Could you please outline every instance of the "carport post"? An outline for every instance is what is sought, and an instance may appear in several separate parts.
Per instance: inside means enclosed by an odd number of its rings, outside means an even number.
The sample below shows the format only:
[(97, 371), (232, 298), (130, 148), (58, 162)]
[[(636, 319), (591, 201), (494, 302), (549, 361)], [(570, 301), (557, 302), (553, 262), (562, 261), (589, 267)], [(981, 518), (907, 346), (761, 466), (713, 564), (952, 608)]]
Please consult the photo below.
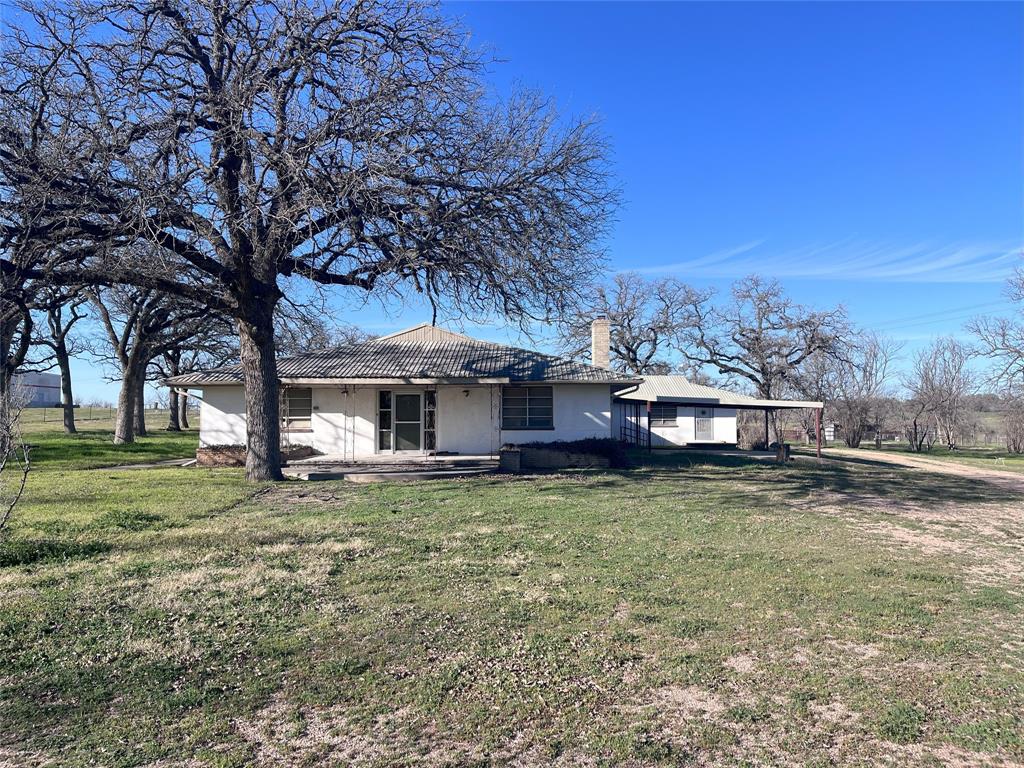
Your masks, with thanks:
[(765, 450), (769, 450), (770, 448), (769, 416), (769, 409), (765, 407), (764, 411), (765, 423)]
[(647, 449), (650, 454), (652, 447), (651, 424), (651, 413), (652, 409), (651, 402), (647, 400), (646, 404), (647, 420)]
[(821, 452), (822, 448), (822, 409), (820, 408), (815, 409), (815, 422), (816, 444), (816, 454), (818, 459), (820, 459), (822, 454)]

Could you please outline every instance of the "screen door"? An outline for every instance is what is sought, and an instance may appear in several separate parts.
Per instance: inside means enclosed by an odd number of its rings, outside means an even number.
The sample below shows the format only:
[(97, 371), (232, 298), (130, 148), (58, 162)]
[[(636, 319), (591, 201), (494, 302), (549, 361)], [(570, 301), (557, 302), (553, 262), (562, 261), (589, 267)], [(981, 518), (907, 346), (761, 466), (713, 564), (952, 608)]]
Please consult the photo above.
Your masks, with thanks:
[(713, 409), (709, 408), (697, 408), (695, 420), (695, 439), (699, 441), (710, 441), (714, 439), (713, 418)]
[(394, 393), (394, 450), (399, 451), (418, 451), (422, 449), (422, 402), (420, 393)]

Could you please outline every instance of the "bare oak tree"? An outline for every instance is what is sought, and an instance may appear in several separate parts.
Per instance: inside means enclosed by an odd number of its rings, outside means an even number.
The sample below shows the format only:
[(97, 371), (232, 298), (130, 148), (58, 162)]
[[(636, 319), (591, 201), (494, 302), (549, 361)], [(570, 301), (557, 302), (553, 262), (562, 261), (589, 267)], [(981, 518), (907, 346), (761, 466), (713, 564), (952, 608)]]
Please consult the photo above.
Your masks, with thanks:
[(31, 467), (31, 449), (25, 441), (20, 428), (20, 413), (28, 399), (27, 394), (21, 387), (16, 385), (5, 389), (2, 393), (4, 401), (0, 406), (0, 535), (7, 526), (14, 510), (23, 495)]
[(920, 451), (931, 446), (935, 439), (941, 437), (948, 448), (955, 449), (968, 418), (967, 398), (975, 390), (975, 377), (969, 366), (971, 351), (966, 345), (952, 337), (943, 337), (936, 340), (915, 355), (913, 366), (904, 383), (909, 395), (904, 405), (904, 431), (913, 451)]
[(115, 444), (132, 443), (135, 437), (146, 435), (144, 412), (144, 389), (149, 365), (164, 354), (185, 344), (217, 322), (204, 307), (186, 302), (175, 296), (140, 288), (116, 287), (92, 290), (90, 296), (105, 344), (93, 346), (92, 354), (116, 367), (120, 376), (120, 385), (114, 436)]
[(847, 345), (846, 351), (842, 356), (829, 358), (830, 368), (828, 379), (831, 405), (830, 411), (836, 422), (841, 426), (843, 439), (848, 447), (858, 448), (869, 429), (878, 437), (881, 430), (882, 403), (891, 393), (894, 382), (891, 369), (901, 347), (896, 342), (874, 333), (869, 332), (860, 334)]
[(247, 409), (247, 476), (254, 480), (280, 479), (280, 427), (273, 319), (287, 277), (364, 291), (415, 291), (436, 308), (462, 315), (500, 314), (513, 319), (551, 317), (575, 300), (578, 288), (594, 278), (600, 258), (594, 249), (618, 197), (608, 186), (606, 147), (590, 121), (560, 122), (545, 100), (525, 93), (498, 104), (481, 85), (486, 62), (466, 45), (466, 33), (430, 3), (397, 0), (189, 0), (82, 2), (73, 5), (24, 3), (34, 27), (31, 34), (10, 24), (2, 42), (14, 64), (2, 77), (8, 89), (51, 76), (61, 84), (39, 120), (84, 138), (76, 160), (45, 176), (50, 198), (75, 202), (78, 236), (100, 243), (145, 241), (160, 247), (161, 253), (117, 248), (74, 268), (74, 279), (127, 282), (187, 298), (236, 319)]
[(730, 301), (716, 304), (712, 291), (689, 293), (684, 319), (675, 343), (680, 353), (693, 364), (712, 367), (725, 376), (747, 382), (761, 399), (776, 399), (784, 397), (787, 387), (794, 384), (801, 366), (815, 355), (841, 355), (851, 333), (843, 307), (825, 311), (810, 310), (787, 298), (779, 282), (750, 275), (732, 285)]
[(0, 288), (0, 419), (6, 418), (3, 410), (11, 401), (8, 395), (12, 390), (13, 378), (15, 373), (25, 361), (31, 346), (32, 331), (34, 326), (32, 315), (34, 288), (25, 286), (13, 274), (5, 273)]
[(45, 330), (36, 337), (34, 344), (48, 349), (60, 374), (63, 423), (64, 431), (69, 434), (76, 432), (74, 395), (71, 370), (71, 359), (86, 350), (80, 340), (72, 335), (73, 328), (88, 316), (84, 308), (89, 300), (85, 294), (74, 290), (67, 292), (51, 290), (44, 301)]
[(1009, 397), (1016, 399), (1024, 395), (1024, 303), (1024, 269), (1018, 267), (1008, 282), (1005, 294), (1019, 306), (1016, 316), (1006, 317), (980, 316), (969, 321), (967, 328), (977, 339), (977, 354), (991, 361), (992, 367), (987, 376), (988, 383), (1008, 393)]
[(1016, 398), (1010, 398), (1006, 403), (1006, 409), (1003, 418), (1004, 435), (1006, 447), (1010, 453), (1019, 454), (1024, 453), (1024, 403)]
[[(835, 419), (832, 399), (834, 392), (834, 381), (836, 359), (834, 355), (821, 352), (810, 356), (799, 368), (785, 389), (786, 395), (805, 400), (823, 402), (823, 407), (822, 421)], [(806, 409), (801, 409), (796, 415), (803, 433), (808, 441), (814, 438), (817, 422), (814, 412)]]
[[(219, 315), (211, 315), (194, 324), (195, 334), (187, 338), (173, 339), (166, 344), (162, 353), (153, 358), (150, 364), (154, 381), (160, 383), (169, 378), (192, 372), (216, 368), (238, 360), (237, 337), (230, 319)], [(179, 431), (189, 428), (187, 395), (176, 387), (171, 387), (168, 396), (169, 417), (167, 431)]]
[[(0, 34), (0, 175), (0, 421), (11, 423), (7, 410), (13, 401), (12, 376), (27, 363), (36, 327), (33, 311), (46, 311), (56, 282), (51, 278), (58, 267), (79, 261), (84, 251), (79, 240), (81, 207), (58, 191), (76, 161), (89, 154), (88, 141), (68, 120), (77, 107), (75, 89), (66, 87), (57, 68), (50, 66), (50, 54), (39, 55), (30, 35), (9, 28)], [(10, 35), (17, 37), (14, 45), (5, 45)], [(74, 280), (65, 280), (64, 285), (76, 285)]]
[(278, 307), (275, 320), (275, 345), (280, 354), (297, 354), (307, 351), (363, 342), (373, 340), (377, 336), (351, 324), (333, 322), (322, 307), (319, 311), (312, 311), (308, 305), (294, 305), (283, 301)]
[(620, 273), (615, 275), (610, 285), (597, 285), (592, 288), (593, 297), (584, 301), (582, 307), (567, 315), (563, 321), (565, 351), (573, 357), (584, 357), (590, 353), (591, 324), (598, 316), (609, 319), (611, 366), (617, 370), (636, 375), (669, 373), (674, 366), (667, 356), (672, 341), (679, 333), (684, 311), (694, 292), (688, 285), (671, 278), (649, 280), (636, 273)]
[(936, 341), (925, 353), (921, 370), (925, 375), (924, 384), (931, 394), (932, 406), (938, 434), (949, 449), (957, 449), (960, 436), (967, 425), (969, 415), (967, 399), (976, 388), (975, 376), (969, 365), (971, 351), (969, 347), (951, 336)]

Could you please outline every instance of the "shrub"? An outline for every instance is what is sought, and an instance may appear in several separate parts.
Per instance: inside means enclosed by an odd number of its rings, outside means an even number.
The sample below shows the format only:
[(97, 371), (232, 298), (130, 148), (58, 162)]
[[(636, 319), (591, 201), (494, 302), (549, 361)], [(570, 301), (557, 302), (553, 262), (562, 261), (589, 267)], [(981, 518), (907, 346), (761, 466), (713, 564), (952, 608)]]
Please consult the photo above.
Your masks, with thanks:
[(1009, 452), (1016, 454), (1020, 454), (1024, 453), (1024, 411), (1019, 404), (1015, 403), (1011, 410), (1007, 413), (1004, 419), (1004, 423), (1007, 448)]

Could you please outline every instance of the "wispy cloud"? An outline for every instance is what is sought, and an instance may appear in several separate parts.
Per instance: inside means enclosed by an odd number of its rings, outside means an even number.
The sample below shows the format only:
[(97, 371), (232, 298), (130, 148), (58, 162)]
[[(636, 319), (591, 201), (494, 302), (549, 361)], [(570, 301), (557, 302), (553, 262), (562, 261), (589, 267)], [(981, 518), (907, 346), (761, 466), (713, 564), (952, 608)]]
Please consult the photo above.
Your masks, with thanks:
[(701, 257), (671, 264), (653, 266), (630, 270), (644, 274), (650, 274), (688, 270), (698, 267), (707, 269), (728, 263), (732, 260), (755, 249), (765, 243), (764, 239), (749, 242), (735, 247), (729, 248)]
[(938, 283), (958, 282), (977, 283), (1002, 282), (1016, 265), (1024, 265), (1024, 248), (1004, 243), (961, 243), (937, 244), (928, 242), (904, 243), (859, 241), (849, 239), (829, 243), (815, 244), (794, 248), (774, 248), (765, 240), (757, 240), (709, 254), (663, 264), (644, 264), (634, 270), (646, 274), (672, 274), (708, 278), (737, 277), (756, 272), (781, 277), (895, 282)]

